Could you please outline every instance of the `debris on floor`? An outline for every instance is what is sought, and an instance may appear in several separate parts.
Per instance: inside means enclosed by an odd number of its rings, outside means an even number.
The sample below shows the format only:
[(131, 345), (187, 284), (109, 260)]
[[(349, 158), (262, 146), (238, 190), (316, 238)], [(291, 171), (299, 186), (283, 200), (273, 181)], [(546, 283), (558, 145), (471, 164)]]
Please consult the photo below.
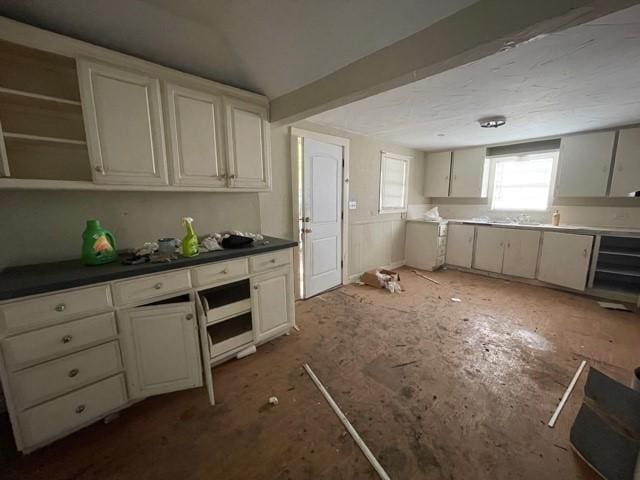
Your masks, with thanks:
[(603, 308), (611, 310), (616, 310), (630, 312), (632, 311), (629, 308), (622, 304), (618, 303), (607, 302), (601, 301), (597, 301), (598, 305)]
[(395, 271), (383, 269), (378, 269), (372, 270), (366, 272), (361, 275), (361, 282), (375, 288), (385, 288), (392, 293), (399, 293), (403, 291), (400, 281), (399, 273)]
[(270, 397), (268, 401), (270, 405), (277, 406), (279, 402), (277, 397), (273, 396), (271, 397)]
[(586, 361), (584, 359), (579, 366), (558, 405), (548, 424), (549, 428), (553, 428), (564, 406), (572, 392), (575, 385), (583, 370), (586, 365)]
[(460, 298), (452, 297), (450, 300), (454, 302), (459, 303), (463, 301)]
[(604, 479), (637, 479), (640, 465), (640, 392), (621, 384), (592, 367), (590, 370), (584, 390), (585, 399), (571, 429), (570, 436), (571, 445), (581, 459)]
[(412, 270), (412, 273), (422, 278), (430, 281), (438, 285), (441, 285), (441, 283), (436, 280), (429, 277), (415, 270)]

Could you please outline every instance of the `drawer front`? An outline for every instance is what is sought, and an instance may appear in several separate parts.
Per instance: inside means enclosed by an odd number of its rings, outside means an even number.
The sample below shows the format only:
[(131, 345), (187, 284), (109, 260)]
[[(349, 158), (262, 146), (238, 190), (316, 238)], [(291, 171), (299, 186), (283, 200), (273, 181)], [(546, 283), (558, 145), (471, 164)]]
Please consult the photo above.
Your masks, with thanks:
[(246, 258), (223, 262), (218, 262), (213, 264), (197, 267), (192, 269), (193, 282), (195, 286), (209, 285), (235, 278), (248, 275), (248, 263)]
[(76, 391), (20, 413), (18, 419), (24, 442), (27, 448), (44, 442), (66, 433), (71, 430), (96, 420), (108, 413), (127, 403), (127, 397), (124, 376), (120, 374)]
[(265, 254), (253, 256), (249, 258), (250, 271), (253, 273), (260, 272), (276, 267), (286, 265), (290, 263), (290, 250), (286, 249)]
[(447, 224), (439, 224), (438, 227), (438, 236), (446, 236), (447, 234)]
[(110, 340), (117, 336), (117, 330), (115, 318), (113, 312), (88, 318), (77, 320), (4, 339), (1, 343), (5, 361), (11, 371), (37, 362), (64, 355), (95, 344)]
[(191, 281), (189, 269), (185, 269), (172, 272), (149, 276), (130, 280), (120, 281), (114, 284), (114, 296), (116, 304), (123, 305), (155, 299), (162, 296), (187, 290), (191, 287)]
[(10, 380), (12, 390), (18, 409), (22, 410), (54, 397), (122, 371), (122, 363), (118, 341), (105, 344), (26, 369), (11, 375)]
[[(10, 303), (0, 307), (0, 318), (4, 319), (5, 334), (9, 335), (57, 323), (74, 317), (91, 315), (112, 309), (112, 300), (109, 284), (66, 292)], [(2, 329), (0, 324), (0, 334)]]

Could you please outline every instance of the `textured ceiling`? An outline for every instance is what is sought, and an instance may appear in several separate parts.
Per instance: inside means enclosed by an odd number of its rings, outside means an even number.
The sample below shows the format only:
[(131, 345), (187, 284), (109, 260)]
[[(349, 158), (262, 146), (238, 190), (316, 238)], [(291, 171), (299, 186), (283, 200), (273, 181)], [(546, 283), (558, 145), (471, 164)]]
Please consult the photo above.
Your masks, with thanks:
[[(635, 6), (586, 24), (540, 38), (514, 48), (396, 89), (311, 117), (313, 122), (426, 150), (433, 150), (498, 143), (549, 136), (639, 122), (640, 118), (640, 6)], [(481, 129), (476, 120), (491, 115), (507, 116), (507, 125), (496, 129)]]
[(473, 0), (170, 0), (0, 0), (0, 14), (12, 18), (184, 71), (257, 92), (274, 98), (327, 75), (358, 59), (410, 35), (471, 4)]

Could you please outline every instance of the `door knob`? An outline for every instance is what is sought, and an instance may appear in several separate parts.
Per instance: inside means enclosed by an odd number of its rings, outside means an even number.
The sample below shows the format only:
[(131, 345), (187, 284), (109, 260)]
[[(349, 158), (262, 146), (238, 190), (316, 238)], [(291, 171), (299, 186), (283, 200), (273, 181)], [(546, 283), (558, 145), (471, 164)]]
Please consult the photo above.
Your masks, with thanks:
[(303, 232), (308, 234), (312, 233), (312, 229), (307, 228), (303, 230)]

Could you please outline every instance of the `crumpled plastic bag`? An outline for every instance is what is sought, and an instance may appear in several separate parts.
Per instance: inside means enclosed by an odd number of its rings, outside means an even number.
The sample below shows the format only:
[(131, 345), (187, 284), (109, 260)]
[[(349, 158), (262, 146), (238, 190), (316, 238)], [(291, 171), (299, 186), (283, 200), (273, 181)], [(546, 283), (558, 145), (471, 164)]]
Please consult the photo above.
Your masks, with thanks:
[(391, 293), (398, 293), (402, 292), (402, 288), (398, 280), (396, 280), (394, 276), (382, 273), (380, 271), (376, 271), (376, 276), (380, 282), (380, 286), (385, 288)]
[(425, 212), (423, 216), (425, 220), (440, 221), (442, 221), (442, 217), (439, 215), (439, 211), (437, 206)]

